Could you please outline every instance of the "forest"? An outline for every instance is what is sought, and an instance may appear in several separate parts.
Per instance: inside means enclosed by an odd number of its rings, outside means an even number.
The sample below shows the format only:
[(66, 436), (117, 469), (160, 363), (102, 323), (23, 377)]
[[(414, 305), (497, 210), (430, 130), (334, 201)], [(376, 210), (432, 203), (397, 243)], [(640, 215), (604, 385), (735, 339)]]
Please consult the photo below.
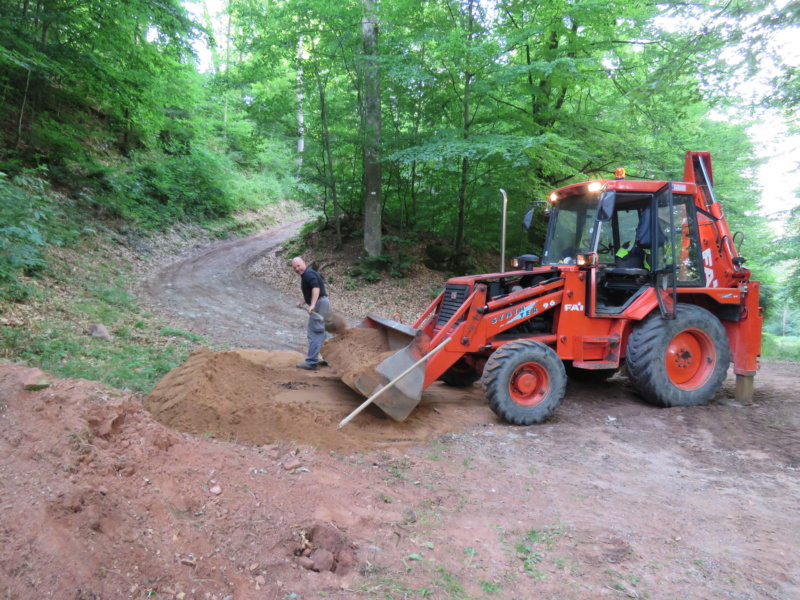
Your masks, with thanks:
[[(535, 250), (537, 241), (520, 227), (524, 214), (555, 187), (592, 178), (611, 178), (616, 167), (625, 167), (630, 179), (680, 180), (685, 150), (709, 150), (713, 155), (716, 185), (732, 230), (744, 232), (743, 257), (762, 282), (768, 334), (800, 337), (800, 207), (769, 214), (762, 210), (757, 151), (748, 132), (768, 116), (781, 118), (784, 136), (794, 133), (800, 101), (799, 61), (784, 44), (798, 33), (798, 3), (772, 0), (701, 0), (695, 3), (577, 0), (425, 0), (312, 2), (307, 0), (146, 1), (6, 0), (0, 4), (0, 297), (3, 303), (25, 302), (30, 292), (27, 279), (48, 272), (51, 248), (74, 245), (109, 228), (127, 237), (168, 230), (177, 223), (234, 223), (239, 213), (290, 200), (320, 215), (317, 226), (330, 230), (338, 244), (355, 237), (362, 241), (365, 264), (388, 264), (387, 244), (413, 244), (422, 236), (434, 236), (460, 255), (497, 250), (501, 231), (501, 188), (508, 193), (508, 247), (512, 253)], [(229, 233), (247, 233), (231, 224)]]

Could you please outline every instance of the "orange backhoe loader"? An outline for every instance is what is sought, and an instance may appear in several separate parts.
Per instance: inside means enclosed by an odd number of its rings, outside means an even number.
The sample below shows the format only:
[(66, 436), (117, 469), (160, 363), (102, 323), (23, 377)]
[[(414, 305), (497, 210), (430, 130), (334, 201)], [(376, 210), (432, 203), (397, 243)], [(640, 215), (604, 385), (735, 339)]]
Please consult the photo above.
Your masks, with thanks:
[(555, 190), (549, 197), (549, 224), (542, 258), (529, 254), (514, 260), (516, 271), (451, 278), (443, 291), (411, 327), (370, 314), (362, 326), (384, 330), (394, 354), (347, 383), (367, 398), (384, 390), (374, 402), (395, 420), (403, 420), (420, 401), (423, 390), (438, 380), (455, 386), (470, 385), (479, 380), (492, 410), (511, 424), (541, 423), (555, 412), (564, 397), (567, 376), (605, 380), (624, 366), (632, 386), (647, 401), (662, 407), (705, 405), (719, 390), (732, 361), (736, 379), (736, 400), (750, 402), (761, 348), (762, 310), (759, 306), (759, 285), (744, 266), (714, 191), (711, 157), (709, 152), (686, 152), (683, 182), (625, 180), (621, 168), (614, 179), (574, 184)]

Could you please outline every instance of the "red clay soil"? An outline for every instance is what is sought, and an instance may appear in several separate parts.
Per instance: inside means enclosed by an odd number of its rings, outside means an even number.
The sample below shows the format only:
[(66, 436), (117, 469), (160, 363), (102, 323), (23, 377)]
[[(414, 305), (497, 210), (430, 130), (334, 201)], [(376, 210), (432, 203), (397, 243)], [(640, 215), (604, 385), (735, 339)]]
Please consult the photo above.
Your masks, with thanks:
[[(247, 267), (291, 234), (293, 225), (255, 237), (221, 242), (157, 273), (147, 286), (157, 307), (189, 322), (186, 328), (233, 347), (263, 350), (199, 351), (171, 373), (144, 399), (88, 381), (55, 380), (45, 389), (25, 392), (24, 385), (36, 372), (0, 361), (0, 599), (110, 600), (141, 598), (188, 600), (380, 599), (481, 600), (636, 598), (658, 600), (726, 598), (792, 600), (800, 598), (800, 409), (800, 363), (765, 363), (755, 381), (755, 406), (732, 405), (734, 381), (730, 375), (718, 397), (705, 407), (657, 409), (637, 398), (623, 376), (595, 386), (570, 381), (564, 403), (550, 421), (535, 427), (508, 426), (491, 413), (478, 385), (462, 389), (433, 384), (406, 422), (396, 423), (371, 406), (340, 430), (335, 426), (364, 400), (327, 368), (311, 373), (293, 368), (304, 357), (306, 316), (294, 307), (299, 295), (285, 296), (263, 282), (255, 284)], [(343, 369), (370, 361), (354, 348)]]
[(564, 403), (553, 420), (530, 428), (504, 425), (488, 409), (478, 386), (460, 390), (434, 384), (408, 422), (396, 423), (369, 409), (340, 431), (334, 426), (363, 400), (325, 369), (310, 373), (292, 368), (303, 354), (255, 351), (211, 352), (204, 349), (166, 377), (146, 400), (149, 413), (137, 397), (84, 380), (56, 380), (46, 389), (25, 392), (22, 384), (34, 374), (29, 368), (0, 363), (0, 597), (18, 600), (150, 598), (205, 599), (364, 598), (502, 599), (537, 598), (800, 598), (798, 545), (800, 438), (800, 364), (766, 362), (756, 381), (756, 406), (741, 408), (724, 401), (734, 390), (730, 377), (719, 399), (705, 407), (658, 410), (637, 399), (621, 376), (600, 387), (571, 382)]

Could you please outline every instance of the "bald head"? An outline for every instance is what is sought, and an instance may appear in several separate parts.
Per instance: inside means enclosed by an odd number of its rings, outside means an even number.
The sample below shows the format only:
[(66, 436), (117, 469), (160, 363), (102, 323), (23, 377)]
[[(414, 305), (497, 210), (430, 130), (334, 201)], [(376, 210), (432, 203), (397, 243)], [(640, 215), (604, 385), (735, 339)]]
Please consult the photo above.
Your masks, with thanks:
[(292, 259), (291, 264), (293, 269), (298, 275), (302, 275), (306, 269), (306, 264), (301, 257), (296, 257)]

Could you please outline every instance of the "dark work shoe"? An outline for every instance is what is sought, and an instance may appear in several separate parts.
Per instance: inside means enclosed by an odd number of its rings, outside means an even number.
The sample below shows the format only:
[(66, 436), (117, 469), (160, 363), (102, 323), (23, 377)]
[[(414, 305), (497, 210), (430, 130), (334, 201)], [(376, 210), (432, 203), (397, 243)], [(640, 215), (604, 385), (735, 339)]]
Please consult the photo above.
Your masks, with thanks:
[(330, 366), (329, 365), (329, 363), (325, 360), (320, 360), (317, 362), (317, 366), (326, 367)]
[(296, 365), (296, 368), (301, 369), (315, 371), (313, 370), (317, 370), (317, 365), (315, 364), (304, 362), (305, 363), (300, 363)]

